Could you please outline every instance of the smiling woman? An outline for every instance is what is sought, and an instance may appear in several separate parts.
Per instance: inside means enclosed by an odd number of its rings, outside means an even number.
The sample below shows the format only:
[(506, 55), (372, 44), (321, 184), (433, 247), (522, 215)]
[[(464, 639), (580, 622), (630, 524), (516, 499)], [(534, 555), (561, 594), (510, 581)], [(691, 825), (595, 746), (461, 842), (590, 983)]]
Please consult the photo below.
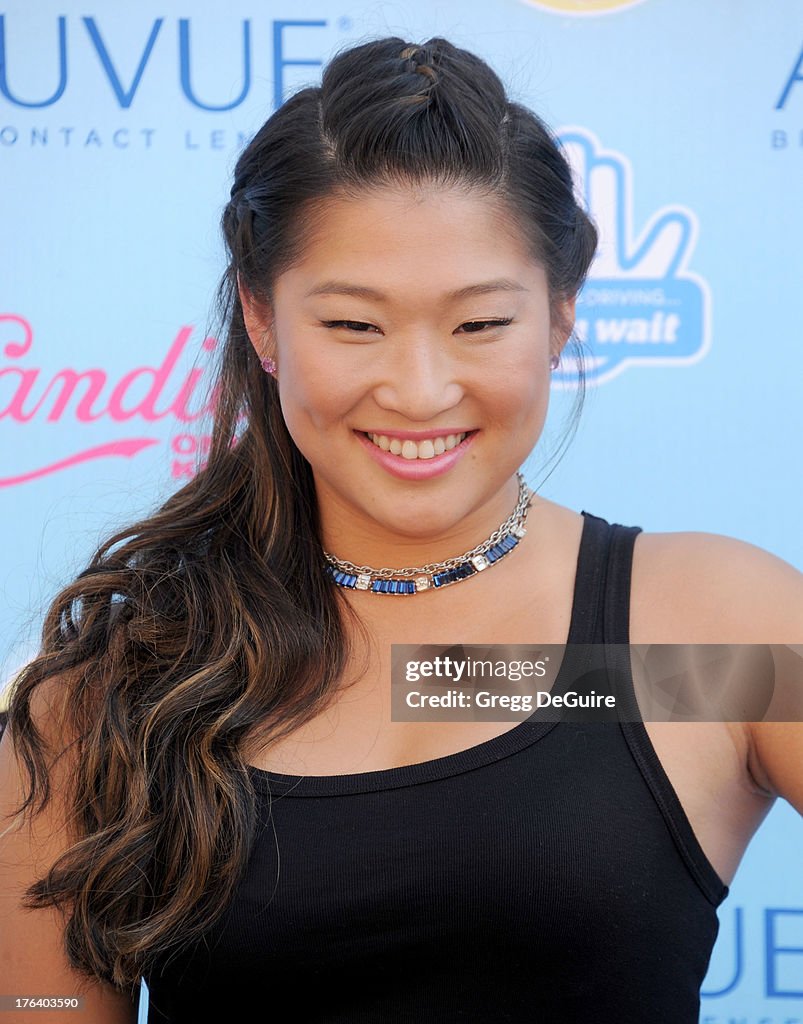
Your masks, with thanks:
[[(552, 299), (545, 272), (509, 210), (477, 189), (408, 185), (373, 189), (355, 198), (332, 198), (317, 203), (315, 227), (306, 234), (303, 256), (275, 280), (271, 302), (260, 304), (240, 282), (246, 327), (259, 357), (273, 359), (284, 420), (295, 445), (312, 467), (323, 539), (364, 561), (389, 565), (407, 545), (426, 561), (436, 560), (445, 545), (470, 547), (487, 525), (502, 522), (516, 500), (515, 473), (538, 440), (548, 405), (550, 358), (561, 350), (568, 334), (552, 323), (572, 324), (572, 299)], [(396, 225), (405, 225), (400, 237), (388, 246)], [(437, 244), (422, 248), (417, 239), (437, 238)], [(341, 272), (341, 282), (329, 278), (332, 268)]]
[(49, 608), (39, 655), (16, 679), (0, 753), (0, 793), (9, 824), (0, 841), (3, 902), (0, 949), (8, 991), (82, 991), (93, 1021), (132, 1021), (138, 983), (147, 981), (150, 1022), (249, 1019), (256, 997), (312, 1023), (617, 1020), (618, 1024), (696, 1024), (720, 906), (746, 846), (778, 794), (803, 811), (803, 730), (799, 723), (593, 721), (534, 713), (525, 720), (400, 721), (390, 714), (393, 645), (560, 645), (566, 652), (547, 692), (553, 705), (583, 707), (583, 679), (623, 709), (638, 710), (630, 668), (615, 652), (631, 644), (796, 643), (803, 637), (803, 578), (793, 567), (748, 544), (711, 534), (650, 534), (559, 505), (532, 491), (520, 468), (540, 440), (549, 406), (550, 376), (568, 346), (578, 369), (578, 413), (583, 397), (583, 347), (573, 335), (574, 305), (596, 249), (596, 229), (577, 201), (569, 165), (550, 131), (533, 112), (509, 100), (497, 75), (476, 56), (438, 37), (416, 46), (394, 37), (364, 43), (335, 55), (318, 86), (300, 90), (272, 115), (241, 154), (222, 222), (229, 260), (220, 294), (225, 333), (207, 466), (150, 517), (111, 537)]

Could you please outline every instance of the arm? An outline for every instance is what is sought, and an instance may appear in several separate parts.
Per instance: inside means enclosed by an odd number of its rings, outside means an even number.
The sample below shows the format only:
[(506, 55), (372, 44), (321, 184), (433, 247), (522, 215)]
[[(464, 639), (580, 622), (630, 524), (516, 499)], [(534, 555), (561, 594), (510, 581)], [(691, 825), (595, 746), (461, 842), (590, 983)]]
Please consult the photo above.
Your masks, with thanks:
[[(766, 721), (750, 723), (750, 736), (753, 761), (752, 770), (755, 778), (768, 791), (787, 800), (803, 816), (803, 644), (789, 644), (776, 659), (776, 674), (781, 680), (781, 691), (786, 704), (783, 714), (777, 717), (790, 717), (791, 721)], [(798, 617), (803, 599), (803, 577), (788, 596), (796, 604)], [(795, 608), (790, 602), (789, 609)]]
[(775, 663), (776, 694), (767, 716), (793, 719), (788, 721), (760, 721), (745, 724), (749, 745), (749, 769), (756, 782), (772, 795), (784, 798), (803, 816), (803, 573), (771, 553), (745, 542), (712, 534), (696, 534), (699, 558), (712, 587), (705, 604), (725, 628), (725, 643), (771, 644)]
[[(65, 757), (51, 774), (52, 796), (44, 811), (32, 822), (15, 820), (11, 815), (24, 798), (23, 782), (28, 779), (14, 752), (12, 735), (7, 729), (0, 741), (0, 973), (3, 977), (2, 994), (18, 996), (84, 996), (83, 1010), (38, 1010), (9, 1016), (9, 1020), (35, 1019), (40, 1024), (57, 1024), (89, 1022), (93, 1024), (134, 1024), (137, 1016), (136, 999), (99, 980), (93, 981), (71, 968), (63, 947), (63, 930), (59, 913), (52, 908), (31, 910), (21, 906), (21, 893), (52, 864), (66, 846), (65, 813), (58, 796), (68, 768)], [(46, 716), (37, 693), (32, 703), (34, 722), (49, 740)]]

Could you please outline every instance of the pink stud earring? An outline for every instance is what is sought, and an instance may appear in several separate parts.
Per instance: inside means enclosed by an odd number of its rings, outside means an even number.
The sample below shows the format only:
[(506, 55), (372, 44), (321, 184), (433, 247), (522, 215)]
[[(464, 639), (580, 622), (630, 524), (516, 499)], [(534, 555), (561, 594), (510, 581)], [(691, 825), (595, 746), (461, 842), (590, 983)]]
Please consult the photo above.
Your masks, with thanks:
[(261, 365), (264, 371), (272, 375), (275, 374), (277, 368), (276, 363), (274, 359), (270, 357), (267, 357), (261, 360)]
[(550, 368), (552, 371), (556, 370), (560, 362), (560, 357), (556, 355), (553, 355), (550, 361)]

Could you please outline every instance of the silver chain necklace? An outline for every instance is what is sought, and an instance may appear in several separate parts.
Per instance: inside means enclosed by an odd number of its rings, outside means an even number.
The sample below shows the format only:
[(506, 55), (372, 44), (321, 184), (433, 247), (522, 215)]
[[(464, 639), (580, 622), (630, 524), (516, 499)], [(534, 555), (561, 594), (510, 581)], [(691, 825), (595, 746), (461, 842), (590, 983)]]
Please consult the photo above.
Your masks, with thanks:
[(443, 561), (418, 567), (392, 568), (375, 568), (339, 559), (325, 550), (326, 570), (331, 579), (340, 587), (382, 594), (397, 594), (408, 595), (422, 592), (431, 588), (441, 588), (468, 578), (496, 563), (513, 549), (526, 534), (526, 520), (533, 496), (520, 471), (517, 475), (520, 493), (514, 511), (487, 539), (467, 552)]

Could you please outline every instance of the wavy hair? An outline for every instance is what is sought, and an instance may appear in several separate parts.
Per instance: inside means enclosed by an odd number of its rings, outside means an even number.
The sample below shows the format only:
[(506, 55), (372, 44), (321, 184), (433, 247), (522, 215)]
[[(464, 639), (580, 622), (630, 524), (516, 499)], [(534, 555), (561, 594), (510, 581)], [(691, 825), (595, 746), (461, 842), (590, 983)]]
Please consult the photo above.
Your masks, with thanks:
[[(8, 725), (27, 778), (21, 813), (37, 814), (50, 798), (49, 751), (70, 759), (64, 799), (74, 842), (26, 893), (26, 906), (66, 908), (65, 945), (72, 968), (123, 988), (136, 983), (158, 956), (194, 943), (221, 915), (245, 866), (255, 834), (255, 798), (244, 755), (245, 740), (268, 744), (319, 713), (332, 698), (348, 655), (343, 602), (325, 574), (312, 471), (284, 426), (275, 379), (264, 372), (246, 332), (237, 281), (268, 301), (276, 278), (302, 256), (306, 232), (322, 199), (389, 184), (427, 182), (471, 188), (507, 205), (546, 272), (552, 302), (578, 293), (598, 244), (595, 226), (576, 200), (569, 166), (557, 140), (534, 112), (509, 100), (498, 76), (477, 56), (438, 37), (417, 46), (395, 37), (365, 42), (339, 52), (324, 69), (321, 86), (301, 89), (274, 112), (240, 155), (222, 222), (229, 263), (217, 293), (222, 329), (210, 452), (205, 466), (151, 515), (106, 539), (77, 578), (57, 594), (45, 616), (39, 653), (14, 682)], [(37, 726), (36, 689), (51, 707), (50, 743)], [(582, 405), (585, 378), (580, 343), (574, 337), (579, 380), (577, 415)]]

